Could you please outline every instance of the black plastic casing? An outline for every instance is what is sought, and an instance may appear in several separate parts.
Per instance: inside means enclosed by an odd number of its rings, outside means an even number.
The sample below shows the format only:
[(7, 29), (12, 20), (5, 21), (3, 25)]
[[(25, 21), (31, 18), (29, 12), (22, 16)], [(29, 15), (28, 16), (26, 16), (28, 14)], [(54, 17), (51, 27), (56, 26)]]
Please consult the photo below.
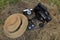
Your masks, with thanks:
[(39, 3), (33, 10), (35, 13), (35, 17), (36, 15), (37, 19), (43, 22), (46, 21), (47, 22), (51, 21), (52, 18), (51, 17), (48, 11), (47, 10), (47, 9), (43, 4)]

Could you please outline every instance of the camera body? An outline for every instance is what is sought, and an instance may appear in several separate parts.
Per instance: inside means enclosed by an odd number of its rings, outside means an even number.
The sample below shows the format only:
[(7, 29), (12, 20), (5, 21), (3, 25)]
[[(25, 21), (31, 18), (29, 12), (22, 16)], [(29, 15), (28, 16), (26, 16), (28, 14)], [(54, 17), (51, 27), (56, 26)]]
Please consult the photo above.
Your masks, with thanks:
[(52, 19), (49, 13), (46, 8), (43, 4), (39, 3), (33, 10), (35, 13), (35, 17), (36, 15), (37, 19), (43, 22), (46, 22), (44, 21), (48, 22)]

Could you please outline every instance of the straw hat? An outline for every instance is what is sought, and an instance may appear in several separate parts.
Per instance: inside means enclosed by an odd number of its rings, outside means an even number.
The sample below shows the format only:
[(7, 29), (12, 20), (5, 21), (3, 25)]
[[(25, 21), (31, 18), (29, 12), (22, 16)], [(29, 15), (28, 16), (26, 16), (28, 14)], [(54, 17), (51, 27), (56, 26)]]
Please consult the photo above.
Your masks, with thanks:
[(3, 27), (5, 35), (10, 38), (16, 38), (21, 36), (26, 30), (28, 24), (28, 20), (27, 17), (22, 14), (18, 13), (14, 14), (8, 17), (5, 21), (5, 23)]

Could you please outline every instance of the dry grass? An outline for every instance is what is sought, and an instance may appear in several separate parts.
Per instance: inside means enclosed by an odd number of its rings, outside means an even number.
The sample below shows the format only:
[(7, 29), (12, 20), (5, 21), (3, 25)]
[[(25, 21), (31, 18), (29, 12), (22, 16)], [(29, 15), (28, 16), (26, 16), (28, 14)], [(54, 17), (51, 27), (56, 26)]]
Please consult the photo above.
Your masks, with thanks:
[[(60, 4), (60, 0), (19, 0), (19, 2), (15, 4), (11, 3), (11, 4), (5, 6), (7, 7), (3, 8), (5, 9), (1, 11), (0, 14), (0, 40), (60, 40), (60, 15), (57, 13), (60, 13), (59, 11), (60, 9), (59, 10)], [(11, 39), (6, 37), (3, 32), (3, 25), (6, 18), (10, 15), (14, 13), (19, 12), (21, 13), (23, 9), (28, 8), (32, 8), (36, 5), (38, 5), (36, 4), (40, 2), (43, 3), (48, 9), (48, 10), (50, 13), (52, 17), (52, 19), (49, 23), (45, 23), (45, 25), (43, 29), (39, 28), (38, 23), (39, 25), (38, 21), (39, 22), (38, 20), (34, 20), (34, 22), (36, 25), (36, 27), (34, 29), (30, 30), (26, 30), (26, 32), (20, 37), (16, 39)], [(9, 0), (9, 1), (10, 1), (11, 0)]]

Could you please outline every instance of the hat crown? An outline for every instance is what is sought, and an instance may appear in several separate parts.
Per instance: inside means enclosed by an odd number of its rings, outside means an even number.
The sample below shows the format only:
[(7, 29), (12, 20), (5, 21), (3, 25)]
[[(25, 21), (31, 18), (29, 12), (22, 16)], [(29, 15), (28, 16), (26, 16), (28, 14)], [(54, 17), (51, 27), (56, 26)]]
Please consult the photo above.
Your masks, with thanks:
[(18, 27), (20, 23), (19, 20), (18, 15), (13, 15), (9, 16), (5, 22), (5, 24), (7, 27), (9, 31), (10, 32), (14, 32)]
[(5, 22), (7, 26), (11, 26), (11, 25), (15, 24), (18, 19), (17, 18), (15, 15), (11, 15), (6, 21), (7, 22)]

